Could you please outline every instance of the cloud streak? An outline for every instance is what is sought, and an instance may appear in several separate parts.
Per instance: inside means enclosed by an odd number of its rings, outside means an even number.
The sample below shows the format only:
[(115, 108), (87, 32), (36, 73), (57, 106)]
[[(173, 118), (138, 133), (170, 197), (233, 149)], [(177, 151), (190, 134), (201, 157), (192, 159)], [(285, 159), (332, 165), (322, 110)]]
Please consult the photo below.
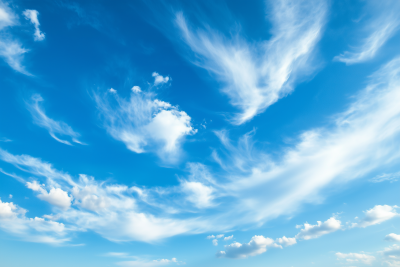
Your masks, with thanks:
[(293, 91), (294, 84), (299, 77), (312, 72), (312, 68), (308, 64), (312, 58), (314, 49), (321, 36), (325, 20), (327, 5), (326, 1), (270, 1), (270, 19), (272, 23), (272, 39), (251, 44), (238, 35), (229, 39), (211, 28), (194, 30), (188, 23), (182, 13), (177, 13), (175, 21), (181, 32), (182, 38), (196, 56), (193, 63), (213, 73), (225, 86), (222, 90), (230, 99), (231, 104), (241, 111), (232, 118), (232, 123), (241, 124), (252, 119), (256, 115), (261, 113), (270, 106)]
[(392, 0), (383, 2), (372, 1), (368, 1), (367, 6), (367, 13), (372, 13), (372, 18), (367, 21), (363, 31), (367, 36), (363, 38), (360, 45), (351, 51), (346, 51), (342, 54), (334, 58), (334, 60), (346, 63), (348, 65), (360, 63), (370, 60), (375, 57), (380, 48), (400, 29), (400, 19), (398, 15), (400, 11), (400, 3), (395, 0)]
[(24, 11), (23, 14), (27, 20), (31, 20), (30, 21), (34, 26), (35, 27), (34, 38), (35, 41), (41, 41), (45, 39), (45, 35), (44, 33), (40, 31), (39, 25), (40, 25), (38, 18), (39, 12), (36, 10), (30, 10), (28, 9)]
[(64, 122), (60, 121), (56, 121), (50, 118), (45, 114), (44, 110), (41, 106), (40, 103), (44, 101), (42, 97), (38, 94), (32, 95), (31, 101), (27, 103), (28, 110), (29, 110), (34, 120), (33, 122), (37, 125), (47, 130), (52, 138), (61, 143), (68, 145), (73, 145), (69, 141), (61, 139), (55, 134), (58, 134), (64, 136), (68, 136), (73, 140), (71, 141), (80, 144), (84, 144), (77, 139), (81, 135), (74, 131), (69, 125)]

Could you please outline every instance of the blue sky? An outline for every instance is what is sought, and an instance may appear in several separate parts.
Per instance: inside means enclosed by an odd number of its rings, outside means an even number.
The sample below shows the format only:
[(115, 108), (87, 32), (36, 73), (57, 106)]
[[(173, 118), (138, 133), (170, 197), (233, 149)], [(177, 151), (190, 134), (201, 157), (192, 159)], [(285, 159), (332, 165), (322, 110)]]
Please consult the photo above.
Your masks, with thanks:
[(400, 2), (396, 0), (381, 1), (278, 1), (80, 1), (0, 1), (0, 213), (0, 266), (275, 266), (400, 266), (400, 210), (399, 206), (400, 154)]

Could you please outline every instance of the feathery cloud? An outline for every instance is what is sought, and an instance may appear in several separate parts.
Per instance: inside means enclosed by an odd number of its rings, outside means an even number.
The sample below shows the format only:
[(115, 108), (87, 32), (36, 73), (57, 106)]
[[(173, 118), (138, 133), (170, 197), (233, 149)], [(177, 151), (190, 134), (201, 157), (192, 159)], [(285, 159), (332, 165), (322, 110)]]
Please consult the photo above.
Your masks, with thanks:
[(241, 124), (252, 119), (256, 115), (262, 113), (267, 108), (292, 91), (295, 81), (301, 76), (312, 71), (308, 64), (312, 57), (313, 51), (320, 38), (325, 21), (327, 6), (326, 1), (270, 1), (271, 8), (270, 17), (272, 24), (272, 36), (271, 40), (251, 44), (239, 36), (234, 36), (230, 40), (213, 29), (201, 29), (195, 30), (191, 29), (182, 13), (177, 13), (175, 21), (180, 30), (184, 41), (196, 55), (193, 63), (213, 73), (225, 86), (222, 90), (230, 99), (231, 104), (239, 109), (240, 113), (236, 114), (232, 120), (233, 124)]
[(45, 114), (44, 110), (41, 106), (40, 103), (44, 101), (42, 97), (38, 94), (32, 95), (31, 101), (27, 103), (28, 110), (29, 110), (34, 120), (33, 122), (37, 125), (47, 130), (52, 138), (59, 142), (67, 145), (71, 145), (71, 143), (56, 136), (56, 134), (68, 136), (72, 139), (72, 141), (79, 144), (84, 144), (77, 139), (81, 135), (74, 131), (69, 125), (64, 122), (60, 121), (56, 121), (50, 118)]
[(353, 51), (346, 51), (333, 59), (339, 61), (346, 63), (347, 65), (359, 63), (367, 61), (373, 58), (379, 50), (400, 28), (400, 19), (398, 15), (400, 11), (400, 3), (395, 0), (384, 1), (386, 2), (367, 1), (367, 12), (372, 13), (374, 17), (368, 21), (364, 31), (368, 36), (363, 39), (360, 46), (356, 47)]
[(374, 262), (376, 258), (373, 256), (367, 254), (353, 253), (344, 254), (346, 253), (337, 252), (336, 255), (338, 259), (346, 259), (347, 262), (355, 263), (357, 262), (361, 262), (365, 264), (372, 264), (373, 260)]

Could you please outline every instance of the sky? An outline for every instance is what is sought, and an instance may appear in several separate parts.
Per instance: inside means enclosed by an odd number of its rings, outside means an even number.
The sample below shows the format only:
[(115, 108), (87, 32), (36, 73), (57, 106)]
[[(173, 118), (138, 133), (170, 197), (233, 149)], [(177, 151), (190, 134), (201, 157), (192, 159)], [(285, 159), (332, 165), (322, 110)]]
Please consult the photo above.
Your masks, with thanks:
[(178, 1), (10, 1), (0, 0), (0, 265), (9, 267), (126, 266), (251, 267), (368, 266), (400, 266), (400, 9), (399, 0), (375, 1), (370, 0)]

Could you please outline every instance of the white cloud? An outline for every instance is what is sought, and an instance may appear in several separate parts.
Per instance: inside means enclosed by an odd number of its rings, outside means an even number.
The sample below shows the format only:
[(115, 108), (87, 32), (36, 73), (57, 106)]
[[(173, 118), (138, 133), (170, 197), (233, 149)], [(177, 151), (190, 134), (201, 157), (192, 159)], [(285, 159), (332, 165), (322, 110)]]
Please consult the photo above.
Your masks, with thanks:
[(56, 134), (68, 136), (72, 139), (74, 143), (84, 144), (77, 139), (81, 135), (74, 131), (69, 125), (64, 122), (60, 121), (56, 121), (50, 118), (45, 114), (44, 109), (40, 106), (40, 102), (44, 101), (40, 95), (36, 94), (32, 96), (32, 101), (27, 104), (29, 110), (34, 120), (34, 123), (41, 127), (46, 129), (49, 133), (52, 138), (59, 142), (64, 144), (71, 145), (71, 143), (56, 136)]
[(349, 253), (347, 254), (338, 252), (336, 255), (338, 257), (338, 261), (340, 259), (346, 259), (347, 262), (361, 262), (365, 264), (369, 264), (369, 265), (373, 263), (374, 260), (375, 262), (375, 257), (370, 255), (365, 254), (353, 253)]
[[(157, 86), (161, 84), (161, 85), (167, 83), (170, 79), (170, 77), (168, 76), (164, 77), (156, 72), (153, 72), (152, 75), (154, 78), (154, 86)], [(140, 91), (140, 88), (139, 89)]]
[(285, 246), (289, 246), (293, 245), (297, 243), (296, 238), (288, 238), (284, 236), (281, 238), (276, 239), (276, 243), (278, 243)]
[(12, 199), (13, 197), (13, 195), (11, 194), (9, 194), (9, 198)]
[(37, 197), (42, 200), (47, 202), (61, 209), (66, 210), (71, 206), (72, 197), (69, 196), (68, 193), (64, 191), (60, 188), (51, 188), (49, 192), (48, 192), (36, 181), (31, 182), (33, 183), (27, 181), (26, 186), (34, 191), (37, 191), (41, 193), (37, 196)]
[(131, 92), (138, 93), (142, 92), (140, 87), (138, 86), (133, 86), (131, 90), (133, 91)]
[(334, 232), (342, 228), (341, 221), (340, 221), (333, 217), (332, 217), (324, 222), (319, 221), (318, 220), (316, 225), (311, 225), (307, 223), (304, 224), (304, 228), (300, 230), (300, 231), (296, 236), (297, 239), (302, 239), (307, 240), (320, 237), (320, 236)]
[(386, 234), (385, 240), (389, 241), (400, 242), (400, 235), (392, 233), (387, 235)]
[(224, 237), (224, 234), (218, 234), (220, 235), (216, 235), (217, 240), (218, 239)]
[(132, 266), (137, 267), (135, 266), (142, 267), (159, 266), (163, 266), (173, 264), (177, 265), (186, 264), (183, 262), (179, 261), (175, 258), (171, 258), (173, 259), (169, 259), (149, 260), (139, 259), (132, 261), (126, 261), (118, 262), (117, 264), (121, 266), (125, 266), (129, 267)]
[(38, 16), (39, 12), (36, 10), (30, 10), (28, 9), (24, 11), (23, 14), (27, 20), (31, 20), (30, 21), (34, 26), (35, 27), (34, 38), (35, 41), (41, 41), (45, 39), (45, 35), (44, 33), (40, 31), (39, 27), (40, 23), (39, 24)]
[(215, 75), (226, 86), (221, 90), (229, 96), (231, 104), (239, 109), (240, 113), (235, 115), (232, 121), (235, 124), (241, 124), (251, 119), (292, 91), (294, 83), (299, 77), (312, 71), (309, 64), (314, 49), (320, 38), (325, 21), (327, 6), (326, 1), (270, 1), (271, 10), (269, 14), (273, 26), (271, 31), (272, 37), (269, 41), (263, 40), (259, 42), (248, 42), (238, 34), (229, 38), (208, 27), (194, 31), (188, 25), (182, 13), (176, 14), (176, 23), (180, 29), (184, 41), (196, 55), (193, 60), (194, 64), (206, 69)]
[(111, 104), (106, 95), (101, 96), (96, 94), (94, 96), (99, 110), (104, 120), (105, 127), (112, 137), (125, 143), (128, 149), (137, 153), (142, 153), (150, 151), (155, 151), (161, 159), (167, 162), (176, 162), (181, 153), (181, 144), (186, 136), (194, 134), (198, 131), (194, 129), (191, 124), (191, 117), (171, 104), (157, 99), (153, 93), (132, 93), (129, 100), (124, 99), (113, 93), (116, 103)]
[(335, 57), (334, 60), (340, 61), (345, 63), (348, 65), (364, 62), (374, 58), (378, 51), (400, 28), (400, 19), (398, 15), (400, 11), (400, 3), (396, 0), (389, 0), (384, 2), (367, 1), (367, 12), (373, 14), (373, 18), (366, 22), (367, 24), (363, 30), (368, 36), (363, 39), (360, 46), (356, 48), (351, 52), (347, 51), (340, 55)]
[(385, 173), (380, 175), (378, 175), (373, 178), (369, 180), (370, 182), (377, 183), (387, 181), (393, 182), (398, 181), (398, 180), (400, 177), (400, 172), (396, 172), (398, 173), (388, 173), (390, 174)]
[(224, 236), (224, 241), (227, 241), (232, 239), (233, 237), (233, 235), (225, 237)]
[(110, 93), (117, 93), (117, 91), (115, 89), (111, 88), (108, 90)]
[(225, 245), (225, 251), (220, 251), (217, 253), (217, 257), (238, 258), (245, 258), (249, 256), (255, 256), (263, 253), (267, 251), (267, 249), (273, 247), (278, 248), (276, 247), (282, 248), (282, 247), (274, 243), (274, 240), (270, 238), (266, 238), (261, 235), (259, 236), (256, 235), (251, 239), (249, 243), (245, 243), (241, 244), (242, 243), (235, 242), (229, 245)]
[(207, 239), (214, 239), (216, 237), (214, 235), (211, 235), (207, 236)]
[(2, 202), (0, 198), (0, 228), (5, 231), (15, 235), (28, 242), (46, 243), (56, 245), (69, 241), (69, 238), (64, 237), (67, 232), (72, 230), (64, 225), (64, 224), (38, 217), (30, 218), (25, 217), (26, 210), (19, 207), (11, 202)]
[(213, 205), (212, 201), (214, 198), (212, 194), (214, 190), (210, 187), (202, 184), (203, 183), (197, 182), (182, 181), (181, 184), (182, 189), (187, 195), (187, 200), (195, 204), (196, 207), (201, 208), (205, 208), (209, 207)]
[(393, 245), (384, 249), (381, 253), (385, 262), (388, 266), (395, 267), (399, 267), (400, 265), (400, 246), (396, 244), (394, 245)]
[(373, 225), (379, 224), (392, 218), (399, 215), (396, 211), (397, 206), (381, 205), (376, 205), (371, 209), (364, 212), (365, 214), (364, 218), (361, 219), (360, 222), (352, 224), (352, 227), (362, 227), (364, 228)]
[(0, 55), (9, 66), (15, 70), (26, 75), (32, 75), (26, 71), (24, 66), (22, 64), (23, 56), (28, 50), (24, 48), (22, 44), (16, 40), (13, 39), (11, 34), (7, 32), (7, 28), (14, 26), (18, 24), (17, 17), (8, 5), (1, 2), (0, 3)]
[(213, 245), (216, 246), (218, 245), (218, 240), (217, 239), (213, 239), (212, 242)]

